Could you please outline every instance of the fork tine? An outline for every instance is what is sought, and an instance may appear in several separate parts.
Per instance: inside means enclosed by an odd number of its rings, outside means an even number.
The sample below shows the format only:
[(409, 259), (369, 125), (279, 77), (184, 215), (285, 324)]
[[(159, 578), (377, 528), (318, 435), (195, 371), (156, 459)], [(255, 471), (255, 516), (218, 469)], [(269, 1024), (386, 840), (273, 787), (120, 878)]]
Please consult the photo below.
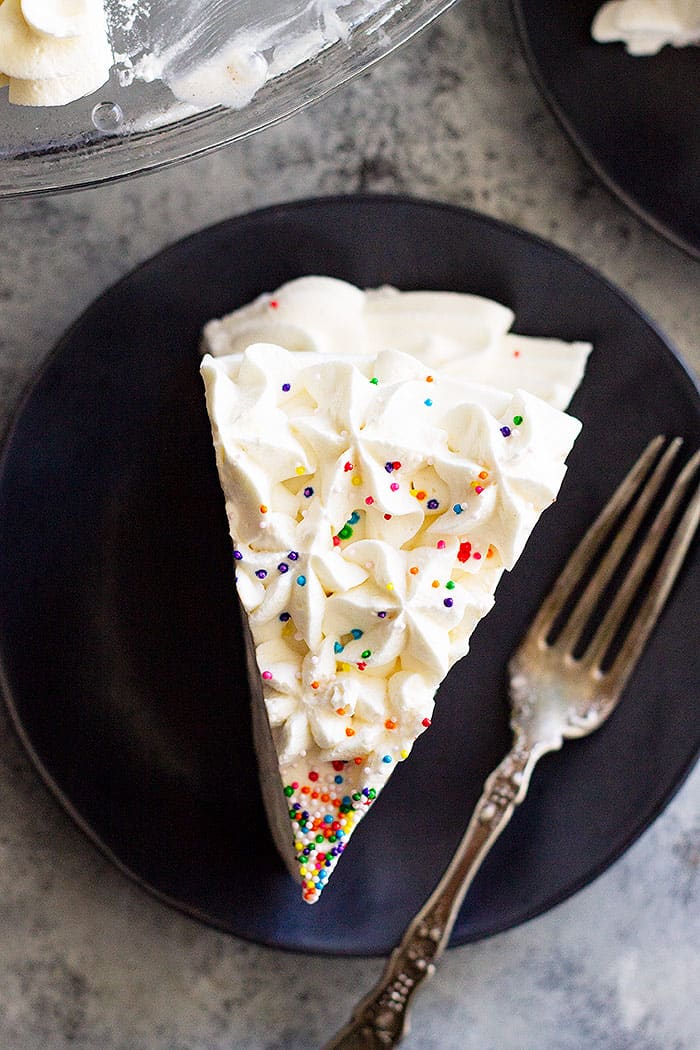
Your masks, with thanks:
[[(700, 521), (700, 488), (689, 503), (664, 555), (637, 614), (611, 667), (603, 676), (616, 692), (623, 688), (639, 657), (666, 601)], [(596, 668), (620, 626), (639, 587), (669, 529), (671, 523), (695, 477), (700, 460), (700, 449), (688, 462), (676, 480), (636, 556), (631, 568), (599, 627), (584, 658), (585, 663)]]
[(619, 514), (629, 501), (650, 468), (665, 440), (663, 434), (653, 438), (620, 484), (611, 498), (584, 536), (571, 556), (550, 592), (543, 602), (527, 633), (526, 640), (536, 642), (541, 645), (562, 611), (574, 588)]
[(635, 493), (633, 505), (622, 526), (618, 530), (571, 613), (555, 644), (558, 649), (566, 651), (578, 641), (583, 629), (633, 540), (642, 521), (658, 492), (682, 443), (682, 439), (676, 438), (669, 445), (652, 472), (642, 483)]

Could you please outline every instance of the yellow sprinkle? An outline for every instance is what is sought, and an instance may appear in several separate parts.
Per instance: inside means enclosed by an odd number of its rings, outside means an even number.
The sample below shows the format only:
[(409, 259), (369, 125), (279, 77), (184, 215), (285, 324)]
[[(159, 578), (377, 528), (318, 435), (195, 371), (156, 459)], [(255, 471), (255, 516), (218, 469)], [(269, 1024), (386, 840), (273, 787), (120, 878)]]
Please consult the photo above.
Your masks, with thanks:
[(387, 583), (386, 588), (389, 591), (393, 591), (394, 589), (394, 584), (392, 583)]
[(304, 466), (300, 465), (296, 467), (296, 474), (298, 475), (302, 475), (306, 472)]
[(344, 662), (340, 662), (338, 665), (339, 670), (344, 671), (348, 671), (351, 669), (351, 665), (348, 663)]
[(361, 485), (362, 483), (362, 479), (360, 476), (356, 475), (352, 478), (352, 485), (357, 487)]
[(409, 753), (407, 750), (403, 749), (400, 752), (400, 757), (403, 759), (407, 758)]
[(303, 849), (303, 844), (300, 842), (295, 842), (294, 845), (295, 850), (300, 851), (304, 850)]
[(410, 495), (414, 497), (417, 495), (418, 490), (414, 488), (411, 488), (410, 491)]

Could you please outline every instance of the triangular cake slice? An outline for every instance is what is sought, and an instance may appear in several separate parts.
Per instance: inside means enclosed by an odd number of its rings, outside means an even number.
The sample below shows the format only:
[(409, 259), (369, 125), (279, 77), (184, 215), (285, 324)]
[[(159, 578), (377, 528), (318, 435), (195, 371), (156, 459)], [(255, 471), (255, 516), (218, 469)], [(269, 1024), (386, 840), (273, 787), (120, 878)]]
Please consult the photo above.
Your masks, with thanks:
[(417, 737), (430, 725), (435, 692), (452, 665), (465, 655), (473, 628), (490, 609), (502, 571), (513, 567), (541, 512), (555, 499), (565, 472), (564, 462), (580, 428), (578, 421), (524, 391), (506, 392), (427, 370), (418, 358), (392, 349), (356, 356), (290, 351), (272, 344), (255, 344), (238, 354), (203, 358), (202, 369), (218, 467), (234, 546), (237, 590), (249, 628), (255, 738), (268, 817), (280, 853), (301, 884), (305, 901), (316, 902), (360, 820), (373, 804), (396, 765), (407, 758)]

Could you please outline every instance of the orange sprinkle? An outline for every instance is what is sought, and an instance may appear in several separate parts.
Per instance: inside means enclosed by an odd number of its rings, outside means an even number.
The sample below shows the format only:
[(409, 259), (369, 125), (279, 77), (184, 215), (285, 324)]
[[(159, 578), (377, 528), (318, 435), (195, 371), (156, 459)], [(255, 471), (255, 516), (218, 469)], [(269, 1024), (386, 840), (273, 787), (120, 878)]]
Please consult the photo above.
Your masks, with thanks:
[(360, 756), (356, 757), (353, 760), (356, 765), (360, 765), (365, 760)]
[(411, 568), (410, 566), (409, 572), (413, 575), (414, 575), (418, 574), (419, 570), (420, 569), (416, 566), (412, 566)]
[(319, 687), (319, 682), (317, 681), (313, 681), (310, 683), (312, 689), (318, 689)]
[(391, 719), (387, 719), (385, 722), (385, 728), (388, 730), (393, 730), (397, 728), (397, 722)]
[(341, 716), (345, 715), (346, 711), (346, 707), (338, 707), (340, 708), (336, 709), (336, 713), (340, 716)]
[(478, 477), (483, 480), (487, 479), (489, 475), (487, 471), (484, 470), (479, 473)]
[(351, 737), (355, 735), (355, 730), (350, 727), (347, 727), (345, 731), (346, 735), (346, 736)]
[(322, 793), (320, 797), (322, 802), (326, 803), (331, 800), (330, 799), (330, 795), (326, 793)]
[(264, 514), (268, 512), (268, 507), (262, 503), (259, 507), (259, 509), (260, 513)]
[(494, 549), (492, 545), (489, 545), (489, 547), (487, 551), (486, 557), (489, 558), (493, 557), (494, 553)]
[(426, 382), (433, 382), (434, 380), (434, 379), (432, 375), (428, 375), (427, 377), (426, 375)]
[(310, 788), (308, 785), (304, 785), (301, 789), (301, 793), (305, 794), (309, 794), (310, 792)]
[(416, 498), (419, 500), (425, 500), (427, 493), (423, 490), (418, 490), (416, 493)]
[(438, 588), (440, 585), (438, 580), (433, 580), (432, 583), (432, 587), (434, 588)]

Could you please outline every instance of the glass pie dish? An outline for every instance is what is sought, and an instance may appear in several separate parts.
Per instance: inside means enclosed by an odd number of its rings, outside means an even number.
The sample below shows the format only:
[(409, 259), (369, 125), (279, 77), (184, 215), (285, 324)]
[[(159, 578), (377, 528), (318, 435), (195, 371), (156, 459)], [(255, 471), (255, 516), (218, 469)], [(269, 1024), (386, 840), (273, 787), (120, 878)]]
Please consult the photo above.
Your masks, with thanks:
[[(97, 92), (62, 106), (33, 107), (10, 104), (6, 90), (0, 93), (0, 198), (89, 186), (192, 157), (245, 137), (282, 120), (338, 87), (408, 40), (455, 0), (195, 0), (106, 0), (107, 15), (115, 61), (109, 80)], [(246, 98), (245, 90), (227, 106), (217, 105), (206, 74), (219, 62), (229, 69), (232, 55), (243, 62), (245, 73), (254, 80)], [(198, 90), (192, 91), (192, 71), (196, 82)]]

